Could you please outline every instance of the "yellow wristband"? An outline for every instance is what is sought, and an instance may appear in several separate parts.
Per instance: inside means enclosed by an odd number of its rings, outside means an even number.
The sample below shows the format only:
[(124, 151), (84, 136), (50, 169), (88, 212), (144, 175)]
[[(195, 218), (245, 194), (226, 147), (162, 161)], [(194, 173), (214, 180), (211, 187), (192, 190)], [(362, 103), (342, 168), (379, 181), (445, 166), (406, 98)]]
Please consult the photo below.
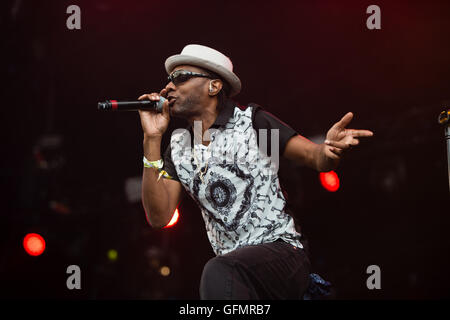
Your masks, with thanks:
[(166, 171), (162, 169), (164, 164), (162, 159), (160, 159), (156, 161), (150, 161), (144, 157), (143, 158), (144, 167), (147, 168), (153, 168), (159, 171), (159, 175), (157, 181), (159, 181), (161, 177), (162, 176), (169, 179), (173, 179)]
[(145, 168), (154, 168), (158, 170), (162, 169), (163, 167), (163, 161), (164, 160), (160, 159), (156, 161), (149, 161), (144, 155), (143, 159), (143, 163)]

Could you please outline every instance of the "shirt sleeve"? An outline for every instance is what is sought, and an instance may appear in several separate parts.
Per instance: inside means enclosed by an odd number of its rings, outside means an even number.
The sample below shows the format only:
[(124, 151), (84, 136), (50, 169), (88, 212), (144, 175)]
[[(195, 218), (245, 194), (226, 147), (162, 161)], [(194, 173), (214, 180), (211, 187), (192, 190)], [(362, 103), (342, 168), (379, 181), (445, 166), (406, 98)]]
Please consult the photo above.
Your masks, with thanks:
[(163, 166), (163, 170), (164, 170), (175, 180), (180, 182), (179, 178), (176, 171), (174, 164), (171, 157), (171, 146), (169, 141), (169, 144), (166, 149), (163, 156), (164, 165)]
[(283, 155), (286, 145), (290, 138), (294, 136), (300, 134), (287, 124), (282, 121), (272, 114), (264, 110), (260, 106), (253, 104), (252, 116), (253, 120), (253, 127), (256, 131), (258, 146), (260, 145), (259, 138), (259, 129), (267, 129), (267, 155), (270, 156), (271, 152), (271, 133), (270, 129), (279, 129), (279, 149), (280, 155)]

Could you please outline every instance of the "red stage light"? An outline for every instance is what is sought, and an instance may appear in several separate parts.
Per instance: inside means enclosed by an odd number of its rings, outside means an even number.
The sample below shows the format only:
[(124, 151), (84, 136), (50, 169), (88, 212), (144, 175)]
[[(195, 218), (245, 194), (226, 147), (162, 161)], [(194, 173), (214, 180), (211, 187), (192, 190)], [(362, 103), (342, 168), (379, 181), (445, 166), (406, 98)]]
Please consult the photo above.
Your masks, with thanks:
[(38, 256), (42, 254), (44, 252), (45, 248), (45, 241), (43, 237), (38, 234), (34, 233), (31, 233), (26, 235), (23, 241), (23, 245), (25, 250), (29, 255), (34, 256)]
[(340, 183), (338, 175), (333, 171), (329, 171), (331, 172), (321, 172), (319, 175), (320, 181), (323, 187), (327, 190), (331, 192), (335, 192), (339, 189)]
[(176, 224), (179, 218), (179, 214), (178, 207), (174, 212), (174, 213), (170, 221), (169, 222), (164, 228), (168, 228), (171, 227)]

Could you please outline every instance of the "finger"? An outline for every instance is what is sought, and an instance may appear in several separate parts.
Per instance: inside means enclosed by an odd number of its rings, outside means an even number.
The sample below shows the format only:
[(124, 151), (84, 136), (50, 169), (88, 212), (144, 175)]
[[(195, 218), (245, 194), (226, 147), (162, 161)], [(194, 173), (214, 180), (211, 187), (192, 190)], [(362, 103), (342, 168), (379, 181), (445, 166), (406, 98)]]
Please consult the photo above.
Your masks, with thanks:
[(350, 129), (348, 130), (351, 136), (352, 135), (354, 137), (370, 137), (374, 135), (372, 131), (368, 130), (362, 130)]
[(352, 139), (351, 143), (350, 141), (350, 146), (355, 146), (359, 145), (359, 140), (357, 139)]
[(351, 121), (353, 118), (353, 113), (351, 112), (349, 112), (343, 116), (340, 121), (336, 123), (337, 127), (341, 128), (345, 128)]
[(338, 148), (331, 147), (330, 150), (332, 153), (340, 158), (343, 152), (344, 151)]
[(152, 94), (149, 96), (150, 100), (157, 101), (159, 101), (160, 97), (161, 96), (155, 93), (153, 94)]
[(341, 158), (341, 156), (337, 154), (330, 150), (331, 152), (327, 154), (328, 158), (330, 158), (334, 160), (337, 160)]
[(159, 94), (165, 98), (167, 97), (167, 92), (168, 94), (167, 89), (163, 88), (160, 92)]
[(325, 144), (330, 146), (342, 149), (347, 149), (349, 146), (349, 144), (341, 142), (335, 141), (325, 140)]
[(143, 94), (145, 95), (141, 95), (138, 99), (139, 100), (143, 100), (147, 98), (148, 98), (148, 94)]
[(150, 94), (146, 94), (142, 95), (137, 99), (139, 100), (143, 100), (147, 98), (149, 100), (151, 100), (158, 101), (160, 97), (160, 95), (156, 93), (152, 93)]
[(170, 118), (170, 113), (169, 100), (166, 99), (163, 104), (162, 108), (162, 112), (163, 116), (168, 116), (166, 117)]
[(147, 119), (148, 115), (154, 112), (151, 110), (141, 110), (139, 109), (137, 110), (141, 119), (141, 121), (146, 121), (143, 119)]

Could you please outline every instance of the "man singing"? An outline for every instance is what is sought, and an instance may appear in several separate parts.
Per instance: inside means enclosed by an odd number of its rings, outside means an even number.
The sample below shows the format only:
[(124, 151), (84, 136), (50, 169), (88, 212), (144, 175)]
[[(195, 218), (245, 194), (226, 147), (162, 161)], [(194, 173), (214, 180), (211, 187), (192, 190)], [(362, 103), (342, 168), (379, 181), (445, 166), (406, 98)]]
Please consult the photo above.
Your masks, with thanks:
[[(287, 213), (285, 198), (278, 179), (277, 169), (278, 155), (319, 171), (329, 171), (335, 169), (344, 152), (359, 144), (358, 138), (373, 136), (372, 131), (346, 129), (354, 114), (348, 113), (327, 132), (324, 144), (316, 144), (301, 136), (293, 129), (254, 103), (243, 108), (230, 98), (241, 92), (241, 82), (234, 72), (231, 60), (220, 52), (202, 45), (186, 45), (180, 54), (169, 57), (165, 63), (169, 83), (158, 93), (144, 94), (139, 99), (159, 100), (160, 96), (166, 97), (162, 113), (139, 110), (143, 134), (144, 164), (142, 186), (142, 202), (149, 222), (154, 229), (164, 227), (170, 220), (182, 197), (184, 188), (200, 207), (205, 224), (208, 237), (216, 256), (205, 264), (200, 285), (200, 298), (205, 299), (301, 299), (309, 284), (310, 264), (304, 245), (300, 229), (296, 227), (293, 217)], [(161, 141), (172, 116), (186, 119), (191, 124), (187, 130), (174, 130), (167, 150), (161, 155)]]

